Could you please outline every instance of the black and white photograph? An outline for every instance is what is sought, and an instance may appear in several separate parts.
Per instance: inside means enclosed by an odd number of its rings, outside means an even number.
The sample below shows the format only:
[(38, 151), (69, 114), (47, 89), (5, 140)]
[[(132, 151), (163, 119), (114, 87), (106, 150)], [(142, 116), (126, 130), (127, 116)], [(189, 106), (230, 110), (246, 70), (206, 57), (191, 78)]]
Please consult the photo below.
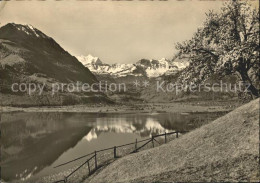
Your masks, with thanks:
[(161, 183), (194, 182), (260, 182), (259, 137), (259, 97), (260, 93), (259, 52), (259, 0), (0, 0), (0, 183)]

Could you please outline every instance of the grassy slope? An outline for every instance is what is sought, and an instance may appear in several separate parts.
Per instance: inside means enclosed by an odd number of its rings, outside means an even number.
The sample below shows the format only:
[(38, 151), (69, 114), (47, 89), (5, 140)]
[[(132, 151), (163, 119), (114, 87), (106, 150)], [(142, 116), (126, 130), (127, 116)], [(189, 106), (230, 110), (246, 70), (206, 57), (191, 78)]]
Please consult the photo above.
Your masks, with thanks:
[(240, 107), (235, 110), (211, 123), (189, 133), (165, 145), (125, 157), (117, 160), (113, 163), (109, 165), (100, 172), (93, 175), (85, 182), (99, 182), (143, 182), (166, 181), (215, 181), (256, 181), (260, 179), (258, 174), (259, 166), (259, 98), (245, 105)]

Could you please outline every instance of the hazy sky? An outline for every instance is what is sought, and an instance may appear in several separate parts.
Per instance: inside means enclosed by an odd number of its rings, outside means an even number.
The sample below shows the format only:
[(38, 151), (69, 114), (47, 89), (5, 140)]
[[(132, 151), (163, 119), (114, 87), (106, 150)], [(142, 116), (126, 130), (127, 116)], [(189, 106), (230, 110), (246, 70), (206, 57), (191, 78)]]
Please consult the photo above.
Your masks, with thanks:
[(39, 29), (56, 40), (62, 47), (73, 55), (85, 55), (89, 54), (100, 57), (101, 60), (107, 63), (133, 63), (142, 58), (149, 58), (159, 59), (163, 57), (172, 58), (174, 51), (174, 43), (191, 38), (192, 34), (196, 31), (197, 27), (201, 25), (207, 11), (211, 9), (219, 10), (222, 4), (222, 1), (179, 1), (171, 0), (162, 2), (158, 1), (151, 2), (147, 1), (142, 2), (136, 0), (132, 2), (122, 1), (118, 2), (108, 1), (104, 2), (94, 1), (78, 1), (74, 0), (66, 1), (50, 1), (8, 1), (2, 9), (0, 3), (0, 21), (2, 25), (11, 22), (25, 24), (30, 24)]

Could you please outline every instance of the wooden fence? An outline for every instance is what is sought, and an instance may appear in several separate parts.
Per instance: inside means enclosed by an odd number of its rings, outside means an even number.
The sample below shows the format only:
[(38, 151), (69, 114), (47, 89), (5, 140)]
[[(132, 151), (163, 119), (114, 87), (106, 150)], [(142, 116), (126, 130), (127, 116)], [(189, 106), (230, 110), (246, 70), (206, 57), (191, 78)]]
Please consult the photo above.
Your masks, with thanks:
[[(102, 161), (98, 162), (98, 154), (105, 151), (109, 151), (113, 154), (113, 158), (115, 159), (121, 157), (118, 153), (120, 152), (120, 148), (121, 148), (134, 145), (134, 150), (132, 150), (125, 154), (129, 154), (136, 153), (141, 150), (148, 146), (148, 144), (151, 144), (153, 148), (154, 147), (163, 144), (168, 142), (166, 141), (170, 141), (170, 139), (168, 136), (175, 134), (176, 134), (175, 138), (179, 138), (179, 134), (185, 133), (188, 131), (174, 131), (176, 132), (165, 133), (157, 135), (154, 135), (150, 138), (138, 141), (137, 138), (135, 142), (121, 145), (99, 150), (74, 159), (56, 166), (54, 168), (60, 167), (66, 165), (84, 158), (88, 157), (90, 157), (86, 160), (76, 168), (70, 173), (62, 179), (54, 182), (52, 183), (58, 183), (60, 182), (67, 183), (69, 178), (82, 168), (85, 164), (87, 170), (88, 176), (95, 172), (96, 170), (102, 166), (102, 163), (104, 164), (104, 160), (103, 163)], [(138, 143), (139, 145), (140, 143), (144, 143), (143, 144), (138, 147)], [(93, 161), (93, 165), (91, 167), (91, 161)], [(157, 138), (160, 137), (164, 137), (160, 139)]]

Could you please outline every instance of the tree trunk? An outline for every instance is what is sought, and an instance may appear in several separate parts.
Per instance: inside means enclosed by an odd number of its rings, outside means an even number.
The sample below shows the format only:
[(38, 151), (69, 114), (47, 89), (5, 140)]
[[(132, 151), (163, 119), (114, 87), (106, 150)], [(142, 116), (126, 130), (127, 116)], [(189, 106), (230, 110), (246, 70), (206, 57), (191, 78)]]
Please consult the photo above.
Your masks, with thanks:
[[(257, 98), (258, 96), (259, 98), (259, 90), (253, 85), (251, 80), (249, 76), (248, 75), (247, 71), (243, 71), (239, 72), (241, 76), (243, 81), (248, 89), (251, 93), (253, 95)], [(249, 83), (249, 87), (248, 85)]]

